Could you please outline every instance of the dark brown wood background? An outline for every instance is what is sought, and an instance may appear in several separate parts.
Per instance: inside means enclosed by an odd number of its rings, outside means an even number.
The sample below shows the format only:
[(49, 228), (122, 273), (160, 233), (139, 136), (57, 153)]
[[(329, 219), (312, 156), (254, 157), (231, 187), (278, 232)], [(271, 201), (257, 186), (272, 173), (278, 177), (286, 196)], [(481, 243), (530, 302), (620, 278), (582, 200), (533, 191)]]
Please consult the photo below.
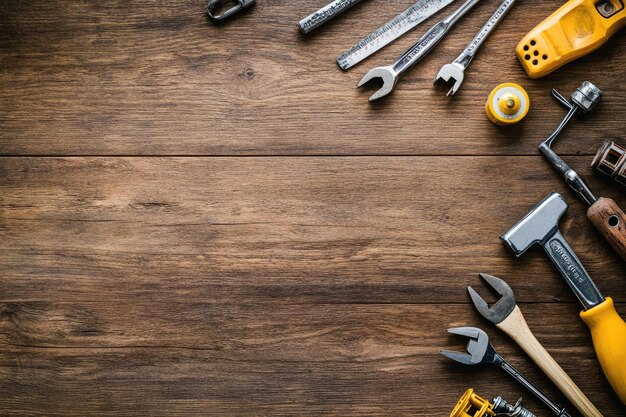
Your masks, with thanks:
[[(501, 1), (489, 0), (473, 9), (427, 59), (403, 78), (389, 100), (371, 105), (355, 85), (368, 68), (393, 61), (434, 19), (347, 73), (338, 69), (334, 58), (362, 37), (414, 2), (369, 0), (306, 38), (297, 33), (296, 22), (326, 1), (259, 0), (254, 10), (219, 28), (205, 20), (202, 1), (111, 1), (5, 0), (0, 7), (0, 416), (446, 416), (468, 386), (488, 397), (523, 398), (539, 417), (549, 412), (496, 368), (462, 368), (439, 355), (441, 348), (461, 349), (462, 341), (444, 333), (449, 326), (470, 325), (484, 327), (501, 353), (562, 405), (567, 402), (518, 347), (474, 312), (464, 287), (479, 284), (477, 272), (497, 274), (509, 281), (536, 336), (606, 416), (624, 416), (626, 411), (607, 385), (593, 352), (588, 331), (577, 315), (580, 306), (539, 249), (517, 260), (506, 252), (498, 237), (550, 190), (562, 191), (571, 205), (561, 228), (604, 293), (615, 298), (618, 310), (626, 316), (625, 268), (584, 217), (584, 208), (537, 152), (536, 146), (564, 116), (564, 111), (548, 94), (553, 86), (568, 94), (585, 78), (605, 90), (603, 102), (586, 121), (574, 121), (556, 148), (598, 192), (626, 206), (625, 193), (587, 168), (596, 149), (606, 137), (626, 143), (626, 36), (619, 32), (602, 49), (540, 80), (528, 79), (513, 55), (517, 41), (562, 2), (521, 0), (479, 53), (458, 95), (448, 99), (430, 84), (440, 65), (452, 61)], [(500, 82), (520, 82), (529, 92), (533, 108), (524, 123), (499, 129), (486, 120), (483, 105), (490, 90)]]

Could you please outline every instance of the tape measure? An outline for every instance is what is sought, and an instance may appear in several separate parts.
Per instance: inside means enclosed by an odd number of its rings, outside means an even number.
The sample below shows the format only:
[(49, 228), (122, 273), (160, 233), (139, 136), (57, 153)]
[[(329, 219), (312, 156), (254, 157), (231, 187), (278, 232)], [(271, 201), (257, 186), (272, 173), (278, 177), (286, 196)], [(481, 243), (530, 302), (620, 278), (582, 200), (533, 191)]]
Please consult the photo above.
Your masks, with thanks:
[(533, 78), (541, 77), (568, 63), (597, 49), (602, 45), (618, 30), (626, 24), (626, 9), (622, 0), (570, 0), (527, 34), (516, 47), (516, 55), (529, 76)]
[(530, 102), (527, 92), (520, 86), (513, 83), (503, 83), (494, 88), (490, 94), (485, 105), (486, 114), (493, 123), (500, 125), (509, 125), (517, 123), (525, 117), (530, 107)]

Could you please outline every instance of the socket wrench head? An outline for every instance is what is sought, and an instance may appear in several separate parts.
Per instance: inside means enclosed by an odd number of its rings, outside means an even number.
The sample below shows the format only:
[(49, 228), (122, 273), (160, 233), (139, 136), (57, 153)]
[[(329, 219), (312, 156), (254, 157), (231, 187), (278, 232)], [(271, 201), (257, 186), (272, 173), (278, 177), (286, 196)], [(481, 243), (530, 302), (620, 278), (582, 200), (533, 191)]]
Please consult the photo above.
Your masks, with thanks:
[(602, 95), (602, 91), (592, 83), (588, 81), (584, 81), (571, 95), (571, 99), (579, 108), (582, 113), (587, 113), (594, 109), (599, 102)]

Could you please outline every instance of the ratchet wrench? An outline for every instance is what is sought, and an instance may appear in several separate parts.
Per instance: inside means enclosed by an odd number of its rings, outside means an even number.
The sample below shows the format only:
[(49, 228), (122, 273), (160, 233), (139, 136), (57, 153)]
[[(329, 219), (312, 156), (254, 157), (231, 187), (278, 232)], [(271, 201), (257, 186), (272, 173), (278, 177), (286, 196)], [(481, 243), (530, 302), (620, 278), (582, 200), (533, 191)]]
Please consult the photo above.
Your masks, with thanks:
[(443, 38), (459, 19), (467, 13), (480, 0), (467, 0), (464, 4), (447, 17), (436, 24), (430, 29), (392, 65), (373, 68), (362, 78), (356, 87), (360, 87), (374, 79), (378, 79), (382, 81), (383, 85), (380, 89), (370, 96), (369, 101), (373, 101), (389, 94), (395, 86), (398, 80), (407, 70), (411, 68), (423, 59)]
[(438, 82), (453, 83), (451, 87), (446, 96), (454, 95), (463, 82), (464, 76), (464, 72), (471, 62), (480, 47), (486, 39), (504, 18), (514, 4), (516, 0), (505, 0), (480, 30), (473, 39), (458, 57), (451, 63), (444, 65), (440, 70), (434, 81), (435, 86)]

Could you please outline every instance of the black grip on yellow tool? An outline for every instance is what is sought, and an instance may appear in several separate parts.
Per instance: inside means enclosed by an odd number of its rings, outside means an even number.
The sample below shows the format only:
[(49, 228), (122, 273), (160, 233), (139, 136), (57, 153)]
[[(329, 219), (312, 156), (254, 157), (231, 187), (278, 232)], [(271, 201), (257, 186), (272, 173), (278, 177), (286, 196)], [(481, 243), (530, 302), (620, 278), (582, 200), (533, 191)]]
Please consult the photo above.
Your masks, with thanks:
[(521, 40), (516, 49), (517, 56), (530, 78), (538, 78), (548, 74), (560, 67), (599, 48), (618, 30), (626, 24), (626, 11), (623, 0), (570, 0), (532, 30)]

